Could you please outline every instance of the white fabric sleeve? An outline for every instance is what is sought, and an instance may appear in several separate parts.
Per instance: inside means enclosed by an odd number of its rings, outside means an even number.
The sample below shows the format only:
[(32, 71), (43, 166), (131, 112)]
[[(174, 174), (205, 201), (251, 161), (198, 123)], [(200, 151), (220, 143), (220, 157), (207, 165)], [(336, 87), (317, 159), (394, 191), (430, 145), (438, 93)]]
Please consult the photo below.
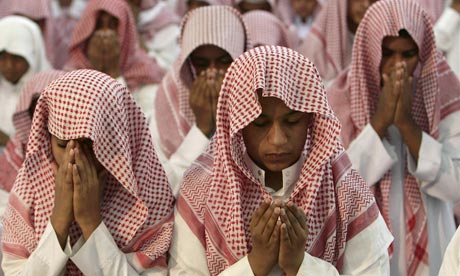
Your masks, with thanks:
[(445, 275), (460, 276), (460, 226), (456, 232), (454, 236), (448, 246), (445, 252), (442, 264), (438, 275)]
[(166, 268), (155, 268), (144, 272), (141, 266), (134, 267), (128, 260), (133, 260), (126, 255), (131, 255), (135, 253), (125, 254), (119, 249), (109, 231), (102, 221), (101, 224), (96, 228), (87, 241), (83, 243), (81, 238), (73, 248), (73, 256), (70, 258), (74, 263), (82, 272), (85, 275), (141, 275), (139, 274), (146, 275), (157, 274), (167, 275), (167, 271)]
[(367, 124), (358, 136), (352, 142), (347, 150), (353, 168), (358, 171), (369, 186), (376, 184), (384, 175), (398, 160), (393, 147), (387, 142), (385, 138), (381, 139), (370, 124)]
[(151, 40), (145, 41), (145, 44), (148, 49), (148, 55), (156, 59), (157, 63), (163, 68), (167, 70), (171, 68), (173, 63), (178, 56), (180, 52), (180, 48), (178, 42), (180, 34), (180, 30), (179, 26), (175, 25), (170, 25), (163, 28), (155, 34), (155, 35)]
[(388, 228), (382, 216), (379, 214), (378, 218), (371, 224), (347, 242), (344, 255), (343, 274), (346, 275), (390, 275), (390, 265), (389, 261), (388, 248), (393, 241), (393, 237)]
[(451, 50), (453, 43), (454, 35), (458, 30), (460, 22), (460, 13), (450, 7), (446, 7), (443, 13), (434, 26), (435, 37), (437, 46), (443, 51), (447, 52)]
[(193, 275), (197, 276), (206, 275), (210, 275), (207, 265), (206, 253), (203, 246), (196, 236), (189, 227), (178, 211), (175, 208), (173, 234), (171, 244), (169, 251), (169, 263), (168, 261), (169, 272), (171, 276)]
[(65, 267), (71, 253), (69, 238), (67, 240), (65, 250), (63, 251), (60, 245), (56, 234), (50, 222), (48, 222), (47, 226), (36, 248), (31, 255), (27, 259), (21, 258), (16, 258), (12, 255), (6, 254), (3, 255), (2, 266), (5, 275), (62, 275), (65, 270)]
[(460, 200), (460, 113), (456, 112), (443, 119), (439, 126), (439, 139), (437, 140), (425, 133), (422, 134), (422, 141), (419, 152), (419, 156), (417, 165), (408, 153), (408, 170), (418, 181), (423, 191), (429, 195), (442, 200), (455, 203)]
[[(189, 168), (193, 161), (205, 151), (209, 143), (209, 139), (203, 134), (195, 124), (191, 128), (184, 138), (184, 139), (178, 149), (168, 159), (162, 149), (157, 121), (156, 114), (153, 109), (151, 113), (152, 117), (149, 126), (152, 137), (154, 148), (160, 162), (164, 169), (171, 187), (174, 196), (177, 198), (182, 181), (184, 172)], [(153, 107), (155, 106), (155, 102), (153, 102)], [(154, 100), (156, 100), (156, 96)]]
[[(382, 217), (380, 215), (379, 218), (349, 241), (345, 250), (343, 271), (345, 275), (389, 275), (389, 258), (387, 249), (393, 239)], [(209, 271), (207, 266), (206, 253), (201, 243), (191, 230), (178, 212), (176, 210), (175, 215), (175, 226), (173, 232), (173, 237), (170, 249), (169, 271), (171, 276), (178, 275), (209, 275)], [(329, 263), (306, 253), (302, 264), (298, 271), (297, 275), (301, 276), (318, 275), (339, 275), (335, 267)], [(223, 276), (236, 275), (253, 275), (247, 256), (246, 256), (219, 274)], [(271, 272), (270, 275), (278, 275)]]

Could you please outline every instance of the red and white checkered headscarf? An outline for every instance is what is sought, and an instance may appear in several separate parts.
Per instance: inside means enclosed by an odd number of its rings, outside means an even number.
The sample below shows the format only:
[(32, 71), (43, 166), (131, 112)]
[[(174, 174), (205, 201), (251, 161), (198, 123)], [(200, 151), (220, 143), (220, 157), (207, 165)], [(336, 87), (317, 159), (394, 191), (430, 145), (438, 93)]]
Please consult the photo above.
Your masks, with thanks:
[(348, 66), (351, 60), (352, 48), (350, 45), (350, 33), (348, 29), (347, 18), (347, 0), (329, 0), (322, 8), (317, 16), (309, 33), (299, 48), (299, 52), (311, 60), (312, 60), (324, 80), (330, 80), (334, 78), (344, 69)]
[[(108, 172), (101, 209), (103, 220), (119, 248), (133, 260), (132, 264), (138, 272), (156, 266), (166, 266), (166, 257), (172, 232), (173, 214), (173, 197), (163, 169), (155, 153), (145, 117), (126, 88), (117, 81), (102, 73), (92, 70), (78, 70), (66, 74), (50, 84), (42, 93), (35, 111), (25, 161), (11, 192), (8, 207), (4, 216), (3, 252), (18, 257), (27, 258), (35, 249), (45, 229), (51, 215), (54, 203), (54, 176), (50, 165), (53, 160), (50, 142), (50, 134), (64, 140), (88, 138), (93, 142), (93, 148), (96, 158)], [(71, 244), (82, 234), (74, 223), (70, 230)], [(69, 261), (66, 268), (69, 274), (79, 274), (79, 270)]]
[(246, 150), (242, 136), (242, 130), (262, 113), (257, 93), (261, 91), (263, 97), (276, 97), (282, 100), (290, 109), (313, 114), (314, 122), (309, 131), (304, 151), (305, 160), (299, 178), (289, 199), (305, 211), (309, 233), (305, 251), (334, 264), (340, 272), (343, 262), (343, 254), (348, 241), (378, 218), (378, 208), (369, 189), (357, 172), (351, 169), (351, 164), (339, 140), (340, 124), (327, 103), (326, 94), (321, 80), (313, 63), (298, 53), (288, 48), (273, 46), (265, 46), (250, 50), (233, 62), (226, 74), (219, 98), (217, 114), (217, 130), (211, 144), (212, 150), (199, 158), (185, 175), (177, 205), (178, 211), (201, 242), (207, 253), (208, 267), (212, 275), (216, 275), (249, 253), (252, 247), (249, 227), (251, 216), (265, 198), (270, 198), (269, 194), (247, 167), (243, 159)]
[[(289, 1), (278, 1), (276, 5), (276, 14), (277, 12), (279, 18), (288, 26), (292, 25), (296, 16), (295, 12), (292, 7), (291, 0), (287, 0)], [(319, 12), (324, 4), (326, 3), (326, 0), (317, 0), (318, 3), (316, 8), (312, 16), (316, 16)]]
[(29, 109), (31, 106), (34, 99), (39, 96), (43, 89), (52, 81), (63, 75), (64, 71), (58, 71), (52, 70), (39, 73), (33, 77), (24, 85), (14, 114), (13, 115), (13, 124), (15, 128), (15, 134), (13, 138), (9, 140), (4, 150), (0, 156), (0, 188), (5, 190), (10, 191), (16, 178), (19, 168), (21, 167), (25, 157), (26, 147), (31, 129), (32, 119), (29, 113)]
[(24, 16), (34, 21), (44, 20), (44, 25), (41, 31), (42, 31), (43, 39), (45, 43), (47, 56), (50, 62), (55, 66), (55, 60), (59, 58), (58, 55), (60, 54), (55, 51), (54, 44), (55, 39), (54, 34), (54, 21), (52, 20), (51, 9), (51, 2), (48, 0), (36, 0), (32, 1), (26, 0), (16, 0), (12, 1), (4, 1), (7, 3), (4, 8), (6, 8), (5, 15), (19, 15)]
[(433, 22), (436, 22), (442, 14), (444, 10), (445, 4), (446, 3), (450, 3), (450, 1), (436, 0), (414, 0), (420, 4), (422, 8), (424, 8), (427, 13), (431, 15)]
[(189, 60), (189, 56), (194, 50), (203, 45), (214, 45), (228, 52), (231, 57), (235, 59), (249, 47), (248, 44), (247, 31), (241, 14), (233, 8), (226, 6), (208, 6), (193, 10), (186, 15), (182, 21), (181, 34), (181, 52), (172, 69), (164, 78), (161, 85), (158, 90), (155, 105), (156, 116), (159, 120), (157, 124), (161, 141), (162, 149), (168, 157), (175, 152), (181, 143), (195, 121), (195, 117), (189, 103), (189, 89), (193, 82), (194, 78)]
[[(382, 41), (387, 36), (399, 36), (398, 32), (403, 29), (409, 33), (419, 48), (419, 63), (414, 75), (416, 85), (413, 98), (412, 115), (417, 124), (425, 132), (436, 138), (438, 137), (438, 128), (440, 120), (453, 112), (460, 110), (460, 83), (443, 58), (435, 43), (432, 21), (430, 17), (415, 1), (405, 0), (381, 0), (371, 6), (360, 24), (357, 31), (353, 49), (353, 57), (349, 71), (341, 75), (332, 86), (329, 93), (331, 104), (343, 124), (342, 135), (346, 148), (370, 121), (377, 108), (381, 79), (379, 70), (382, 53)], [(426, 220), (426, 208), (423, 204), (421, 192), (415, 178), (406, 171), (405, 182), (406, 250), (407, 271), (408, 275), (417, 275), (418, 266), (428, 265), (428, 244)], [(389, 217), (389, 196), (391, 181), (390, 170), (376, 186), (376, 197), (386, 222), (391, 227)]]
[(70, 54), (69, 59), (64, 68), (67, 69), (92, 69), (93, 67), (86, 56), (86, 43), (89, 39), (95, 30), (98, 17), (101, 11), (105, 11), (118, 19), (118, 29), (117, 33), (120, 44), (120, 63), (122, 75), (132, 93), (136, 88), (144, 84), (159, 83), (164, 75), (164, 73), (160, 66), (141, 49), (139, 45), (138, 36), (134, 19), (131, 10), (125, 0), (99, 0), (97, 1), (89, 1), (84, 11), (80, 20), (75, 27), (70, 46)]
[(260, 10), (256, 10), (245, 13), (242, 18), (245, 20), (249, 35), (251, 39), (251, 43), (254, 47), (258, 46), (267, 45), (274, 45), (286, 47), (291, 48), (295, 48), (297, 41), (296, 34), (292, 33), (283, 23), (283, 22), (272, 13), (266, 11)]
[[(181, 17), (185, 15), (187, 11), (187, 4), (188, 0), (177, 0), (176, 2), (175, 11), (177, 15), (181, 16)], [(205, 2), (209, 4), (210, 5), (222, 5), (233, 6), (234, 2), (234, 0), (198, 0), (201, 2)]]

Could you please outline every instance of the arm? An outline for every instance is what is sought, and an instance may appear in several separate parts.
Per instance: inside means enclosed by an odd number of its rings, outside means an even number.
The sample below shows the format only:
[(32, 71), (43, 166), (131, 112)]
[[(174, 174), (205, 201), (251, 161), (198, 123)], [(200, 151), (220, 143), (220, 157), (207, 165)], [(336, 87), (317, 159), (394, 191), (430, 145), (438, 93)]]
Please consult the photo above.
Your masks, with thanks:
[(17, 256), (9, 254), (3, 254), (2, 267), (5, 275), (60, 275), (64, 272), (67, 261), (71, 252), (69, 240), (67, 240), (64, 250), (62, 249), (55, 232), (50, 222), (49, 222), (37, 246), (33, 252), (27, 259)]
[(91, 235), (88, 240), (84, 241), (81, 239), (76, 243), (73, 249), (74, 253), (72, 257), (70, 258), (81, 271), (86, 275), (153, 275), (167, 275), (167, 269), (164, 267), (155, 267), (147, 270), (138, 263), (135, 258), (135, 253), (124, 253), (119, 249), (110, 233), (103, 222), (98, 227)]
[(178, 40), (180, 33), (180, 28), (176, 25), (169, 25), (158, 31), (155, 35), (151, 40), (145, 41), (145, 44), (149, 50), (148, 54), (156, 59), (158, 63), (162, 68), (169, 69), (180, 52), (180, 49), (178, 45)]
[(423, 191), (429, 195), (445, 201), (456, 202), (460, 199), (460, 195), (458, 192), (460, 189), (460, 127), (458, 123), (460, 120), (460, 112), (455, 112), (441, 121), (439, 128), (439, 139), (437, 140), (426, 133), (423, 133), (417, 164), (412, 158), (408, 158), (408, 170), (419, 182)]
[[(184, 173), (190, 166), (194, 160), (204, 152), (209, 143), (209, 139), (199, 130), (195, 124), (191, 128), (184, 138), (178, 149), (168, 159), (162, 148), (157, 122), (156, 112), (153, 109), (151, 113), (152, 116), (149, 127), (153, 142), (154, 148), (160, 162), (163, 166), (172, 190), (174, 196), (177, 198)], [(155, 101), (151, 106), (155, 107)]]
[(441, 16), (434, 26), (435, 37), (437, 46), (444, 52), (448, 52), (452, 50), (453, 40), (455, 34), (458, 30), (460, 22), (460, 1), (453, 1), (451, 6), (446, 8)]
[(444, 257), (440, 270), (439, 275), (459, 275), (460, 273), (460, 227), (459, 227), (456, 232), (454, 236), (448, 246), (444, 255)]
[(344, 260), (342, 272), (345, 275), (389, 275), (390, 271), (388, 248), (393, 240), (393, 238), (386, 225), (382, 217), (379, 215), (377, 219), (365, 229), (348, 241), (344, 253)]
[(369, 186), (377, 183), (384, 175), (398, 160), (397, 156), (393, 148), (384, 137), (381, 139), (377, 133), (369, 123), (351, 144), (347, 150), (347, 154), (349, 155), (353, 168), (357, 170)]

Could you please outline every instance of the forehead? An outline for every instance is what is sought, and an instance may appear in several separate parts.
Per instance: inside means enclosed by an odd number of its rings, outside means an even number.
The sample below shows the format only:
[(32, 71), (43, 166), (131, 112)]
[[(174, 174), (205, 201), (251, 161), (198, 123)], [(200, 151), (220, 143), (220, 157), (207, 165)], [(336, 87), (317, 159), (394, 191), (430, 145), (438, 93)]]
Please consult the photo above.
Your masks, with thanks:
[(382, 47), (387, 49), (396, 50), (407, 50), (411, 49), (418, 48), (417, 45), (413, 39), (409, 36), (386, 36), (382, 41)]
[(214, 45), (202, 45), (195, 49), (191, 54), (192, 57), (207, 58), (211, 59), (212, 58), (223, 57), (221, 56), (229, 55), (226, 51), (219, 47)]

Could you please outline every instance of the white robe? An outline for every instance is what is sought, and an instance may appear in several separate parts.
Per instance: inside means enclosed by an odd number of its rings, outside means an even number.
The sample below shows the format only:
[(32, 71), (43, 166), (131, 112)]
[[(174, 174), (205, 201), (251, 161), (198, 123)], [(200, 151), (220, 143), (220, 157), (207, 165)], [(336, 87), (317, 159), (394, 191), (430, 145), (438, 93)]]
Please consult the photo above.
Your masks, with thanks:
[(439, 136), (438, 140), (423, 132), (417, 165), (412, 158), (408, 158), (407, 163), (401, 161), (405, 152), (410, 157), (408, 149), (403, 143), (399, 133), (394, 125), (389, 128), (390, 141), (379, 137), (369, 123), (352, 143), (347, 151), (354, 168), (358, 171), (370, 186), (376, 184), (388, 170), (392, 169), (390, 196), (390, 221), (392, 225), (392, 233), (395, 237), (393, 255), (391, 261), (391, 275), (406, 275), (405, 252), (405, 236), (404, 195), (403, 190), (405, 165), (410, 173), (415, 177), (420, 185), (427, 214), (428, 238), (429, 270), (419, 271), (416, 275), (438, 275), (443, 255), (449, 241), (454, 234), (455, 228), (453, 217), (452, 203), (460, 200), (460, 113), (452, 113), (441, 121), (439, 127)]
[(434, 27), (436, 42), (437, 46), (445, 53), (446, 59), (447, 62), (456, 75), (456, 76), (460, 78), (460, 13), (453, 9), (448, 6), (436, 23)]
[(460, 276), (460, 226), (456, 232), (454, 236), (448, 246), (444, 255), (444, 258), (440, 270), (439, 275), (445, 275)]
[[(160, 161), (164, 168), (174, 196), (177, 198), (182, 181), (184, 172), (188, 169), (194, 160), (204, 152), (209, 144), (209, 140), (195, 124), (194, 124), (184, 138), (178, 149), (168, 159), (162, 148), (160, 137), (160, 130), (158, 128), (157, 120), (161, 120), (161, 118), (157, 118), (154, 108), (150, 110), (151, 118), (149, 127), (151, 132), (155, 151)], [(150, 106), (151, 107), (155, 107), (155, 98)]]
[[(389, 275), (389, 264), (388, 247), (393, 239), (381, 215), (370, 225), (354, 237), (348, 241), (345, 249), (342, 275), (368, 275), (372, 276), (385, 275)], [(183, 218), (176, 209), (172, 243), (170, 249), (169, 270), (171, 276), (178, 275), (209, 275), (205, 250), (200, 242)], [(301, 276), (314, 275), (340, 275), (333, 265), (321, 259), (314, 257), (305, 252), (304, 258), (297, 275)], [(302, 158), (292, 166), (283, 170), (283, 187), (277, 191), (265, 187), (273, 196), (282, 200), (286, 200), (292, 192), (294, 188), (304, 162)], [(246, 256), (219, 274), (228, 276), (237, 275), (253, 275), (247, 256)], [(265, 172), (260, 168), (246, 155), (244, 159), (248, 167), (264, 186), (265, 180)], [(282, 271), (276, 266), (268, 275), (282, 275)]]
[(62, 250), (55, 232), (50, 221), (41, 237), (38, 245), (28, 259), (20, 258), (16, 258), (11, 255), (3, 255), (2, 267), (6, 275), (64, 275), (66, 263), (69, 259), (86, 275), (167, 275), (167, 268), (157, 267), (140, 272), (136, 270), (136, 265), (133, 257), (135, 253), (123, 253), (117, 246), (113, 238), (103, 222), (96, 228), (87, 241), (81, 237), (72, 248), (68, 238), (64, 250)]

